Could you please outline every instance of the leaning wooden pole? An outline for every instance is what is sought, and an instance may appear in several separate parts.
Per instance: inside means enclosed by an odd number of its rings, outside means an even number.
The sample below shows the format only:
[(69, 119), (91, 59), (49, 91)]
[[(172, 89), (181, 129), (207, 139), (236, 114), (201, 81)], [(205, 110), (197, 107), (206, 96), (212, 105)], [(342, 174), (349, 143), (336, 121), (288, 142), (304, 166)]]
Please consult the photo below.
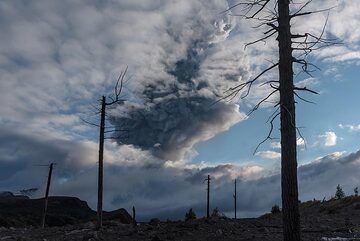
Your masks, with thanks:
[(48, 203), (48, 199), (50, 186), (52, 173), (53, 167), (53, 163), (51, 163), (49, 167), (49, 171), (48, 175), (46, 191), (44, 201), (44, 207), (42, 216), (42, 220), (41, 227), (44, 228), (45, 226), (46, 215)]
[(237, 183), (235, 178), (234, 185), (234, 196), (233, 194), (234, 200), (234, 216), (236, 220), (237, 218), (237, 189), (236, 185)]
[(98, 180), (98, 193), (97, 214), (97, 228), (100, 229), (102, 228), (102, 214), (103, 194), (103, 161), (104, 145), (104, 141), (105, 121), (105, 115), (106, 101), (106, 97), (102, 95), (101, 110), (100, 133), (99, 134), (99, 153)]
[(207, 218), (211, 217), (210, 216), (210, 176), (209, 174), (206, 180), (207, 180)]

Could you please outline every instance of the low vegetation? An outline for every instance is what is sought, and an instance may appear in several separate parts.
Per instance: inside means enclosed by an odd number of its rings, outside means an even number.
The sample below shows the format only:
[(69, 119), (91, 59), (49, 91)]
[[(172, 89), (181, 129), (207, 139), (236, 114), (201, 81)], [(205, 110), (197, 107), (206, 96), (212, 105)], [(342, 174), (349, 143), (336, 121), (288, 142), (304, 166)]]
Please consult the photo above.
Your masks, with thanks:
[(271, 213), (274, 214), (280, 213), (281, 212), (279, 206), (278, 205), (274, 205), (271, 209)]
[(196, 215), (196, 214), (191, 207), (189, 210), (185, 215), (185, 221), (194, 220), (197, 218)]
[(335, 198), (337, 199), (341, 199), (345, 197), (345, 193), (339, 183), (336, 188)]

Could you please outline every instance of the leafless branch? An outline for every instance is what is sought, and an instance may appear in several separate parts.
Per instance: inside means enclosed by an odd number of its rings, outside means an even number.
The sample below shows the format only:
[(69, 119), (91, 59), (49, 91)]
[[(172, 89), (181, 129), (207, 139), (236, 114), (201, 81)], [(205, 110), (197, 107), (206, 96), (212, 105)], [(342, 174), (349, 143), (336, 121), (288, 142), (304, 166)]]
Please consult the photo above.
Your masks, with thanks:
[(266, 40), (272, 36), (277, 33), (277, 30), (272, 29), (268, 31), (275, 31), (268, 35), (267, 35), (264, 37), (252, 42), (248, 43), (246, 43), (244, 48), (246, 49), (248, 45), (249, 46), (255, 44), (259, 42), (263, 42), (266, 43), (266, 41), (264, 40)]
[(296, 127), (297, 132), (301, 139), (304, 141), (304, 146), (306, 150), (307, 148), (307, 147), (305, 139), (302, 134), (299, 127)]
[(272, 136), (273, 131), (274, 127), (274, 124), (273, 123), (275, 120), (280, 114), (280, 112), (277, 112), (270, 120), (270, 129), (266, 138), (259, 143), (255, 149), (253, 153), (255, 156), (255, 154), (261, 145), (267, 141), (268, 140), (273, 140), (274, 138)]
[(243, 95), (241, 98), (245, 98), (249, 94), (251, 87), (256, 80), (257, 80), (266, 73), (271, 70), (278, 66), (279, 63), (276, 63), (264, 70), (254, 78), (251, 80), (238, 85), (234, 87), (228, 89), (225, 93), (229, 93), (230, 91), (230, 94), (228, 94), (224, 97), (221, 99), (226, 99), (234, 95), (236, 95), (242, 90), (246, 87), (248, 86), (248, 89), (244, 97)]
[(261, 84), (260, 87), (261, 87), (265, 85), (273, 83), (277, 83), (278, 85), (279, 81), (273, 80), (269, 81), (267, 81)]
[(100, 127), (100, 125), (90, 122), (86, 120), (81, 117), (80, 116), (80, 120), (89, 125), (96, 126), (96, 127)]
[(301, 91), (305, 91), (315, 94), (319, 95), (319, 93), (313, 90), (309, 89), (306, 87), (297, 87), (295, 85), (294, 89), (296, 91), (297, 90)]
[(274, 94), (280, 90), (276, 89), (273, 91), (267, 96), (260, 101), (249, 111), (248, 116), (252, 114), (255, 111), (265, 102)]
[[(292, 49), (297, 57), (293, 59), (293, 62), (300, 65), (303, 72), (312, 77), (311, 73), (319, 69), (317, 66), (307, 61), (307, 56), (315, 50), (331, 46), (336, 44), (340, 44), (337, 39), (331, 39), (324, 37), (329, 17), (329, 11), (335, 7), (314, 11), (304, 11), (310, 4), (314, 0), (308, 0), (301, 4), (299, 8), (289, 15), (291, 19), (298, 17), (309, 15), (315, 13), (328, 12), (325, 23), (322, 27), (320, 34), (304, 33), (292, 34)], [(268, 8), (269, 0), (242, 0), (244, 1), (230, 7), (222, 13), (228, 12), (236, 7), (241, 7), (240, 14), (230, 14), (233, 16), (239, 16), (248, 19), (257, 20), (258, 24), (253, 28), (268, 27), (263, 32), (264, 36), (254, 41), (247, 43), (244, 48), (263, 41), (266, 45), (266, 41), (277, 34), (279, 30), (277, 25), (279, 16), (277, 11), (278, 1), (275, 0), (274, 9), (272, 10)], [(266, 73), (274, 68), (278, 67), (279, 63), (272, 65), (250, 80), (230, 88), (225, 92), (223, 97), (214, 103), (224, 100), (230, 101), (240, 93), (242, 94), (241, 99), (248, 96), (254, 83)], [(302, 139), (304, 139), (295, 123), (294, 117), (286, 107), (277, 102), (274, 106), (276, 109), (269, 118), (267, 122), (270, 122), (270, 130), (267, 136), (256, 148), (254, 154), (258, 150), (259, 146), (267, 140), (272, 139), (271, 135), (273, 131), (273, 122), (284, 110), (289, 114), (291, 123), (297, 130)], [(273, 90), (266, 97), (261, 100), (249, 111), (248, 116), (256, 110), (264, 103), (268, 101), (279, 89), (278, 85), (280, 81), (271, 80), (260, 84), (260, 86), (269, 85)], [(299, 99), (308, 103), (314, 103), (300, 96), (298, 91), (308, 92), (314, 94), (319, 94), (319, 93), (306, 87), (301, 87), (293, 86), (294, 95)], [(260, 12), (265, 14), (260, 14)]]
[[(124, 71), (121, 72), (117, 80), (114, 90), (114, 94), (115, 98), (109, 97), (111, 100), (111, 102), (107, 102), (106, 105), (108, 106), (112, 105), (121, 101), (120, 96), (121, 95), (124, 83), (124, 81), (128, 68), (128, 66), (127, 66)], [(128, 81), (127, 79), (126, 81)]]
[(303, 8), (307, 6), (307, 4), (311, 2), (312, 1), (310, 1), (306, 4), (296, 12), (294, 14), (290, 15), (290, 19), (291, 18), (302, 16), (318, 13), (325, 12), (327, 12), (337, 7), (338, 6), (334, 6), (330, 8), (314, 11), (302, 12), (300, 12), (304, 9)]
[(228, 12), (236, 7), (240, 6), (244, 6), (243, 11), (246, 10), (247, 14), (255, 8), (258, 7), (258, 9), (254, 10), (254, 13), (249, 15), (247, 18), (255, 18), (267, 5), (270, 1), (271, 0), (254, 0), (246, 2), (241, 2), (234, 5), (230, 7), (226, 10), (220, 13), (222, 14)]
[(316, 104), (317, 103), (308, 100), (300, 96), (298, 93), (294, 92), (295, 96), (299, 98), (301, 100), (308, 103), (312, 104)]

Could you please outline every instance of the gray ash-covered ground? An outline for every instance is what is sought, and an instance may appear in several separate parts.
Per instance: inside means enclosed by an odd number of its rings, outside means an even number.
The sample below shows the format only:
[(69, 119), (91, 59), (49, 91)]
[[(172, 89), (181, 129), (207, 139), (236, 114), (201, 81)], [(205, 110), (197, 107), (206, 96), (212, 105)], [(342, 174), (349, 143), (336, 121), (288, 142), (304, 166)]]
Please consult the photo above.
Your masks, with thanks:
[[(102, 231), (96, 231), (94, 223), (90, 222), (76, 225), (69, 225), (61, 227), (50, 227), (45, 229), (33, 228), (1, 228), (0, 233), (0, 240), (39, 240), (43, 241), (58, 240), (121, 240), (125, 241), (146, 240), (152, 241), (171, 240), (181, 241), (198, 240), (231, 240), (243, 241), (247, 240), (258, 241), (273, 241), (282, 240), (282, 236), (281, 213), (277, 214), (268, 214), (258, 218), (233, 220), (228, 218), (221, 218), (217, 217), (208, 219), (199, 219), (190, 221), (162, 222), (155, 220), (151, 222), (138, 224), (135, 229), (131, 224), (122, 224), (116, 221), (105, 221)], [(325, 240), (360, 240), (360, 197), (349, 197), (341, 200), (334, 200), (325, 202), (313, 201), (302, 203), (300, 208), (301, 212), (302, 240), (306, 241)], [(344, 238), (342, 239), (327, 239), (329, 238)]]

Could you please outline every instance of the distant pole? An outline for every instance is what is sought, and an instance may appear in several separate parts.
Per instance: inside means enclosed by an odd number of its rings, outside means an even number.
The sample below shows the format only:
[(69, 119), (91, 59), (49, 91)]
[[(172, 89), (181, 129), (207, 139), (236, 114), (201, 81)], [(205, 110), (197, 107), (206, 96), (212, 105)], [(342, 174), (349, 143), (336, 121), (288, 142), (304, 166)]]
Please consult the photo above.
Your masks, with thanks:
[(234, 196), (233, 194), (234, 200), (234, 216), (236, 220), (237, 218), (237, 194), (236, 185), (237, 183), (235, 178), (234, 185)]
[(210, 179), (211, 181), (210, 176), (209, 174), (206, 180), (207, 180), (207, 218), (211, 217), (210, 216)]
[(133, 225), (135, 228), (137, 224), (136, 219), (136, 211), (134, 206), (133, 205), (132, 210), (133, 221)]
[(48, 176), (47, 183), (46, 191), (44, 201), (44, 206), (42, 218), (42, 222), (41, 225), (43, 229), (45, 226), (46, 213), (47, 211), (48, 199), (50, 186), (52, 173), (53, 167), (53, 163), (51, 163), (49, 167), (49, 172)]
[(98, 179), (98, 194), (97, 215), (97, 228), (100, 229), (102, 228), (102, 213), (103, 193), (103, 160), (104, 146), (105, 118), (106, 98), (105, 96), (102, 96), (101, 109), (100, 134), (99, 132), (99, 158)]

